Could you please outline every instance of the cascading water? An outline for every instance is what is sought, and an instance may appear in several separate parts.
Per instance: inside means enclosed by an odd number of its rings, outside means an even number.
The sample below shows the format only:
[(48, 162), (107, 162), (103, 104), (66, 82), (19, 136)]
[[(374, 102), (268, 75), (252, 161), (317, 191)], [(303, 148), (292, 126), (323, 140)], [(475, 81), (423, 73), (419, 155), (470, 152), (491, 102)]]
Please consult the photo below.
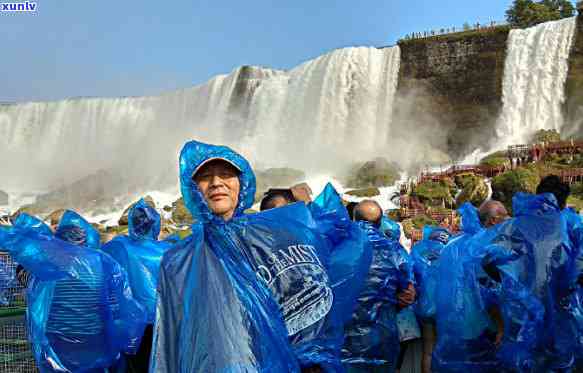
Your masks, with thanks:
[(507, 44), (507, 53), (505, 65), (503, 85), (503, 109), (497, 124), (497, 134), (500, 139), (499, 145), (504, 146), (508, 145), (525, 143), (534, 132), (540, 129), (554, 129), (560, 132), (563, 124), (562, 105), (565, 100), (565, 93), (564, 88), (568, 71), (568, 59), (573, 39), (576, 23), (576, 18), (569, 18), (563, 20), (545, 23), (523, 30), (511, 30)]
[(0, 180), (0, 189), (50, 188), (56, 185), (65, 184), (101, 169), (122, 169), (124, 178), (129, 181), (127, 188), (146, 183), (142, 188), (157, 188), (176, 184), (177, 153), (183, 143), (191, 138), (230, 145), (241, 151), (253, 161), (265, 165), (289, 165), (303, 168), (333, 166), (352, 159), (366, 159), (381, 154), (389, 141), (392, 107), (398, 79), (400, 52), (398, 48), (347, 48), (334, 51), (288, 71), (281, 71), (252, 67), (242, 67), (227, 75), (218, 76), (203, 85), (153, 97), (134, 97), (109, 99), (91, 98), (71, 99), (61, 101), (0, 105), (0, 159), (4, 160)]

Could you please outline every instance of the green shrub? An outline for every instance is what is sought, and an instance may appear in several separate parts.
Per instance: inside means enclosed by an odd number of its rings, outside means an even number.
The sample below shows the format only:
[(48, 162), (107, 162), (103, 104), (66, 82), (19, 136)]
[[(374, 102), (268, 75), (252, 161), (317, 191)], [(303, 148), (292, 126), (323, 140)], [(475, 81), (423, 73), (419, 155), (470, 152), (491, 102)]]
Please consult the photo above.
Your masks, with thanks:
[(365, 188), (363, 189), (357, 189), (346, 192), (346, 194), (357, 197), (363, 198), (367, 198), (376, 196), (380, 195), (380, 190), (377, 188)]
[(536, 171), (536, 167), (520, 167), (515, 170), (509, 171), (497, 176), (492, 179), (492, 183), (493, 199), (497, 200), (503, 203), (510, 212), (512, 208), (512, 197), (518, 192), (523, 192), (534, 193), (540, 180), (539, 174)]
[(347, 187), (352, 188), (373, 188), (393, 185), (399, 178), (399, 168), (394, 164), (389, 162), (383, 158), (376, 158), (378, 159), (363, 163), (354, 165), (349, 172), (347, 179)]

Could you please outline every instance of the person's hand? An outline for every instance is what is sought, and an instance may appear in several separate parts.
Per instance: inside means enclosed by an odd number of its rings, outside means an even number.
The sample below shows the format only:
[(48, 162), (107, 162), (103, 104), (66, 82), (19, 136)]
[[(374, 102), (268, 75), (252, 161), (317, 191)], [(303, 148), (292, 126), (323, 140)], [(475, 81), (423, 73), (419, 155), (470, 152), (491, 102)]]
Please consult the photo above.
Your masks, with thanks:
[(416, 296), (416, 292), (414, 287), (413, 284), (409, 283), (408, 287), (400, 292), (399, 292), (397, 296), (398, 302), (400, 308), (405, 308), (413, 304), (415, 300)]
[(294, 197), (297, 201), (302, 201), (306, 203), (307, 204), (313, 201), (311, 197), (312, 193), (311, 189), (307, 183), (301, 183), (291, 187), (290, 189)]

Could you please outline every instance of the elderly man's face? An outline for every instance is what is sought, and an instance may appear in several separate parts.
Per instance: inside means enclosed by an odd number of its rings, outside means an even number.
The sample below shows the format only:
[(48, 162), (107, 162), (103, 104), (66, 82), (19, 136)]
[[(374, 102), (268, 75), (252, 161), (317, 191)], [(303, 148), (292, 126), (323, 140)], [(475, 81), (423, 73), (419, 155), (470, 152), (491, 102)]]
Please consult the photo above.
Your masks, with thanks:
[(232, 165), (227, 162), (220, 160), (214, 160), (205, 165), (194, 175), (193, 179), (204, 197), (212, 213), (221, 217), (225, 220), (231, 219), (237, 206), (240, 188), (239, 173)]
[(485, 208), (489, 216), (484, 225), (487, 228), (501, 223), (510, 217), (504, 205), (498, 202), (493, 202), (486, 205)]

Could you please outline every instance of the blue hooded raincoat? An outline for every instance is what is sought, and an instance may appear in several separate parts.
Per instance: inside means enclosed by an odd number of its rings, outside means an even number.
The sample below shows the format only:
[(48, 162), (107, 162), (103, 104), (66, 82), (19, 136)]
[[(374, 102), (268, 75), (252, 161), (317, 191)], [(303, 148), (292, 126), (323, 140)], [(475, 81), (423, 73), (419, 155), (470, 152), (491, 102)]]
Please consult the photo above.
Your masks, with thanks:
[(362, 229), (366, 232), (373, 249), (373, 258), (362, 290), (359, 295), (356, 308), (349, 323), (345, 326), (345, 341), (342, 351), (343, 362), (347, 365), (382, 365), (393, 371), (399, 352), (399, 334), (396, 321), (398, 309), (397, 292), (408, 287), (413, 281), (412, 269), (402, 252), (402, 247), (397, 241), (388, 239), (383, 232), (364, 222), (358, 222)]
[[(285, 232), (285, 220), (274, 226), (268, 224), (252, 226), (243, 212), (253, 204), (255, 192), (255, 177), (247, 161), (228, 147), (210, 145), (192, 141), (184, 146), (180, 156), (180, 181), (184, 201), (194, 218), (193, 233), (164, 254), (159, 274), (157, 312), (150, 372), (292, 372), (299, 371), (297, 360), (290, 347), (286, 325), (283, 320), (280, 305), (270, 290), (282, 285), (278, 278), (293, 260), (301, 260), (319, 268), (318, 258), (311, 245), (296, 243), (271, 254), (264, 249), (273, 246), (279, 238), (276, 229)], [(212, 213), (192, 177), (195, 170), (204, 162), (214, 158), (225, 159), (240, 169), (238, 205), (231, 220), (227, 222)], [(293, 333), (295, 328), (315, 320), (296, 319), (293, 307), (288, 307), (289, 328)], [(313, 280), (315, 296), (319, 295), (322, 273), (315, 273)], [(257, 263), (262, 254), (266, 265)], [(255, 237), (254, 242), (248, 242), (250, 237)], [(293, 240), (293, 235), (289, 234), (287, 239)]]
[[(436, 310), (435, 299), (438, 280), (438, 270), (439, 258), (449, 238), (450, 234), (445, 228), (426, 226), (423, 231), (423, 239), (412, 247), (411, 253), (411, 257), (416, 284), (417, 296), (417, 301), (414, 307), (415, 313), (421, 320), (434, 319)], [(437, 239), (440, 237), (444, 237), (444, 239)]]
[(501, 279), (501, 290), (500, 301), (505, 323), (504, 343), (498, 355), (507, 367), (514, 369), (534, 369), (534, 371), (556, 371), (568, 369), (573, 365), (577, 335), (577, 308), (573, 301), (578, 286), (577, 282), (581, 273), (579, 266), (580, 251), (572, 239), (577, 232), (569, 221), (568, 212), (561, 212), (553, 194), (532, 195), (518, 192), (513, 199), (514, 218), (499, 226), (491, 239), (483, 240), (489, 244), (481, 246), (482, 263), (494, 265), (499, 270)]
[(480, 224), (476, 208), (469, 203), (465, 203), (457, 210), (462, 219), (462, 233), (452, 238), (442, 250), (438, 263), (437, 272), (437, 283), (434, 301), (435, 305), (436, 327), (438, 331), (438, 336), (432, 359), (432, 370), (436, 372), (494, 372), (498, 366), (495, 343), (496, 333), (496, 327), (488, 312), (489, 306), (484, 298), (484, 293), (480, 280), (484, 275), (479, 261), (474, 258), (471, 247), (473, 241), (481, 242), (481, 238), (477, 238), (483, 230)]
[[(308, 207), (317, 225), (317, 228), (325, 238), (332, 249), (330, 257), (328, 271), (334, 295), (334, 302), (332, 310), (344, 323), (349, 321), (356, 306), (357, 298), (363, 288), (372, 260), (372, 246), (366, 234), (359, 225), (351, 220), (340, 196), (329, 182), (322, 192)], [(340, 333), (343, 334), (343, 326), (340, 326)]]
[(148, 324), (153, 324), (155, 320), (156, 298), (156, 292), (160, 265), (163, 254), (172, 247), (172, 243), (168, 241), (157, 241), (160, 231), (161, 219), (157, 211), (142, 199), (131, 207), (128, 214), (129, 230), (129, 236), (118, 236), (103, 246), (102, 250), (107, 253), (117, 261), (128, 274), (130, 286), (134, 297), (146, 311)]
[(114, 363), (122, 351), (130, 352), (137, 347), (145, 324), (145, 312), (133, 299), (127, 281), (127, 275), (111, 257), (97, 250), (99, 243), (99, 233), (79, 215), (68, 210), (63, 216), (54, 237), (49, 227), (36, 218), (22, 214), (11, 228), (0, 231), (0, 246), (8, 250), (15, 261), (19, 262), (33, 277), (27, 291), (27, 317), (29, 333), (36, 361), (41, 372), (100, 372)]

